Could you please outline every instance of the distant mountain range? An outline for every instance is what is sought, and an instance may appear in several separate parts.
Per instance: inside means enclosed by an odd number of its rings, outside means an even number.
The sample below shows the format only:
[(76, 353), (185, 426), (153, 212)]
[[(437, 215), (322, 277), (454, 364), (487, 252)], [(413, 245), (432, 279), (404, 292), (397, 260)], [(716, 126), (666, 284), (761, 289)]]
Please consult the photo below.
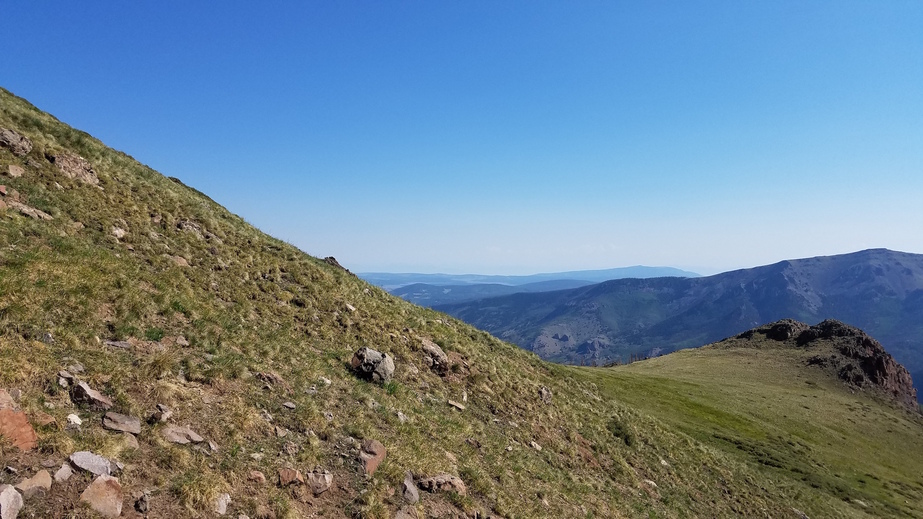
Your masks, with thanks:
[[(599, 270), (588, 270), (513, 276), (468, 274), (459, 275), (447, 274), (397, 273), (362, 273), (356, 274), (362, 279), (390, 291), (413, 284), (423, 284), (439, 286), (446, 285), (464, 285), (485, 284), (519, 286), (545, 282), (568, 280), (582, 281), (584, 285), (616, 279), (633, 278), (678, 277), (699, 277), (699, 274), (670, 267), (633, 266)], [(574, 285), (560, 287), (571, 289)]]
[(895, 358), (909, 369), (918, 383), (923, 379), (923, 255), (877, 249), (842, 255), (785, 261), (770, 265), (696, 278), (623, 279), (561, 291), (538, 293), (522, 293), (456, 304), (437, 305), (436, 308), (551, 360), (575, 364), (627, 360), (632, 356), (652, 356), (687, 347), (696, 347), (728, 337), (762, 324), (785, 318), (814, 322), (825, 319), (836, 319), (856, 325), (878, 338)]

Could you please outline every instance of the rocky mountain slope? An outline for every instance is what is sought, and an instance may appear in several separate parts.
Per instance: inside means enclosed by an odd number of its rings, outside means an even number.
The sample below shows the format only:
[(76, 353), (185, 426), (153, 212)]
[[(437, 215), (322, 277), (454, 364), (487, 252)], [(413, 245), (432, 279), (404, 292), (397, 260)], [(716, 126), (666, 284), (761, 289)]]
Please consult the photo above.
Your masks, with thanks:
[(878, 338), (897, 359), (915, 373), (923, 368), (923, 255), (877, 249), (842, 255), (785, 261), (771, 265), (693, 279), (671, 278), (640, 280), (617, 280), (567, 291), (542, 294), (520, 294), (437, 308), (551, 360), (575, 363), (626, 360), (631, 356), (656, 355), (680, 348), (700, 346), (768, 322), (788, 317), (811, 322), (833, 318), (856, 325)]
[[(651, 517), (876, 517), (881, 509), (906, 517), (923, 516), (917, 472), (900, 463), (869, 464), (867, 477), (886, 490), (865, 493), (853, 477), (833, 485), (813, 484), (829, 470), (820, 465), (784, 473), (766, 472), (760, 463), (721, 448), (712, 437), (689, 433), (655, 408), (627, 403), (630, 396), (648, 387), (645, 378), (624, 378), (619, 372), (558, 366), (438, 312), (414, 306), (358, 279), (331, 259), (319, 260), (260, 232), (197, 191), (156, 172), (0, 89), (0, 448), (0, 513), (4, 517), (220, 517)], [(817, 397), (853, 400), (900, 425), (869, 439), (867, 422), (837, 429), (841, 438), (866, 442), (852, 456), (892, 457), (923, 437), (916, 413), (890, 404), (863, 389), (854, 395), (840, 380), (813, 366), (824, 389)], [(799, 400), (774, 399), (775, 404), (796, 410)], [(868, 509), (843, 500), (860, 494)], [(913, 451), (902, 459), (921, 466)], [(611, 376), (628, 386), (612, 390)], [(805, 438), (808, 449), (824, 447)], [(719, 380), (707, 388), (719, 395)]]

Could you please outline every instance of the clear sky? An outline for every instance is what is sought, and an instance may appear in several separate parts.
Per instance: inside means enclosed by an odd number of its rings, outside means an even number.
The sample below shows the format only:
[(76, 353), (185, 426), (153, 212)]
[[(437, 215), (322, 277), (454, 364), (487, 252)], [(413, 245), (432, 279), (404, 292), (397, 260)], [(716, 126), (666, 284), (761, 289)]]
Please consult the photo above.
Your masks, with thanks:
[(333, 255), (350, 270), (509, 274), (645, 265), (670, 265), (708, 273), (789, 259), (883, 247), (923, 254), (923, 1), (477, 1), (152, 2), (3, 0), (0, 85), (167, 175), (179, 177), (265, 231), (318, 256)]

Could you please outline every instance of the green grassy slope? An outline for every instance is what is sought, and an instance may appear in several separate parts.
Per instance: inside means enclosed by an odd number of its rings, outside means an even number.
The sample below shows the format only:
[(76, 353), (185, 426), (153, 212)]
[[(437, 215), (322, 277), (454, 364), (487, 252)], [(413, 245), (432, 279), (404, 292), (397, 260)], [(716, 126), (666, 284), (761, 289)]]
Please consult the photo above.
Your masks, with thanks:
[[(34, 220), (11, 207), (0, 211), (0, 389), (22, 389), (20, 405), (38, 431), (38, 449), (24, 453), (0, 438), (0, 466), (13, 466), (19, 473), (0, 472), (0, 483), (15, 483), (41, 469), (46, 459), (58, 464), (75, 451), (92, 450), (126, 464), (119, 477), (124, 490), (124, 516), (131, 516), (132, 492), (151, 492), (151, 517), (208, 517), (216, 495), (230, 493), (230, 517), (390, 517), (405, 507), (399, 487), (406, 471), (425, 477), (447, 472), (463, 479), (468, 493), (424, 493), (412, 510), (420, 517), (496, 516), (509, 517), (797, 517), (791, 508), (817, 510), (812, 517), (834, 517), (815, 503), (847, 508), (835, 488), (804, 488), (786, 473), (775, 474), (688, 428), (679, 428), (655, 408), (628, 399), (654, 382), (641, 378), (619, 389), (606, 372), (582, 371), (551, 364), (442, 314), (411, 305), (341, 270), (264, 234), (194, 190), (157, 173), (0, 89), (0, 125), (28, 137), (35, 147), (24, 157), (0, 146), (0, 171), (13, 164), (25, 170), (23, 177), (0, 176), (7, 196), (51, 215), (53, 220)], [(187, 425), (218, 446), (215, 452), (169, 443), (162, 438), (163, 425), (143, 423), (136, 450), (120, 435), (101, 428), (101, 412), (77, 407), (57, 382), (57, 372), (79, 361), (86, 369), (79, 377), (114, 400), (113, 410), (145, 419), (159, 403), (174, 409), (173, 424)], [(26, 503), (24, 517), (95, 517), (76, 501), (91, 478), (83, 473)], [(348, 366), (354, 351), (365, 345), (391, 354), (398, 364), (394, 381), (384, 386), (356, 379)], [(301, 487), (279, 487), (276, 472), (285, 466), (307, 472), (318, 466), (334, 474), (334, 488), (316, 497)], [(64, 176), (46, 157), (66, 149), (87, 159), (100, 179), (97, 187)], [(375, 475), (364, 476), (357, 457), (360, 440), (379, 439), (389, 452)], [(440, 344), (451, 357), (450, 374), (440, 377), (426, 366), (421, 349), (424, 338)], [(80, 430), (65, 428), (70, 412), (84, 419)], [(249, 478), (258, 469), (269, 481), (263, 485)], [(554, 394), (549, 404), (538, 396), (543, 386)], [(274, 373), (282, 382), (267, 383), (259, 373)], [(128, 341), (130, 348), (109, 347), (107, 340)], [(850, 438), (863, 432), (846, 427), (842, 433)], [(449, 399), (465, 404), (461, 412), (448, 404)], [(870, 440), (873, 450), (893, 448)], [(39, 426), (44, 414), (56, 421)]]
[(596, 382), (604, 398), (613, 398), (669, 424), (677, 430), (756, 469), (765, 476), (781, 483), (810, 517), (923, 517), (923, 421), (920, 414), (897, 406), (883, 405), (880, 396), (850, 389), (834, 377), (821, 376), (819, 368), (809, 366), (807, 360), (818, 353), (818, 347), (798, 349), (765, 339), (754, 342), (733, 339), (713, 345), (613, 368), (572, 369), (575, 378)]

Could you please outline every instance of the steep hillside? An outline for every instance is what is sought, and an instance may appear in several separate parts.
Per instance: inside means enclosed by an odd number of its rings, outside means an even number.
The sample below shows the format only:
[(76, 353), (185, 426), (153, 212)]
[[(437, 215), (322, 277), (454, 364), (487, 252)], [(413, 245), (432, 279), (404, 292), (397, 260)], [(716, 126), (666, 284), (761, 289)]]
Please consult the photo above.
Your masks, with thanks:
[[(611, 373), (553, 365), (445, 315), (409, 304), (354, 277), (330, 258), (321, 261), (264, 234), (193, 189), (157, 173), (0, 89), (0, 388), (0, 512), (6, 517), (215, 517), (217, 513), (254, 518), (311, 517), (804, 517), (795, 508), (813, 517), (875, 517), (880, 509), (911, 517), (923, 517), (920, 498), (908, 504), (888, 493), (871, 494), (869, 510), (845, 501), (840, 488), (802, 479), (825, 473), (825, 467), (805, 466), (802, 473), (768, 473), (750, 459), (716, 447), (711, 439), (674, 425), (673, 418), (628, 401), (636, 392), (649, 390), (651, 381), (638, 377), (619, 388), (609, 385)], [(863, 422), (837, 429), (846, 442), (862, 441), (863, 452), (890, 460), (919, 440), (922, 428), (912, 412), (857, 396), (872, 415), (904, 420), (870, 438)], [(918, 474), (901, 464), (867, 469), (883, 485), (902, 480), (904, 496), (915, 495)], [(818, 368), (818, 383), (838, 399), (851, 399), (849, 389)], [(798, 448), (823, 448), (807, 437)], [(780, 408), (800, 402), (774, 399)], [(719, 379), (708, 391), (724, 392)]]
[(923, 368), (923, 256), (879, 249), (843, 255), (786, 261), (771, 265), (694, 279), (668, 278), (641, 280), (619, 280), (566, 291), (544, 294), (521, 294), (437, 308), (551, 360), (575, 363), (626, 360), (632, 355), (654, 355), (680, 348), (699, 346), (778, 319), (793, 318), (811, 322), (834, 318), (861, 327), (880, 340), (891, 353), (913, 373)]

